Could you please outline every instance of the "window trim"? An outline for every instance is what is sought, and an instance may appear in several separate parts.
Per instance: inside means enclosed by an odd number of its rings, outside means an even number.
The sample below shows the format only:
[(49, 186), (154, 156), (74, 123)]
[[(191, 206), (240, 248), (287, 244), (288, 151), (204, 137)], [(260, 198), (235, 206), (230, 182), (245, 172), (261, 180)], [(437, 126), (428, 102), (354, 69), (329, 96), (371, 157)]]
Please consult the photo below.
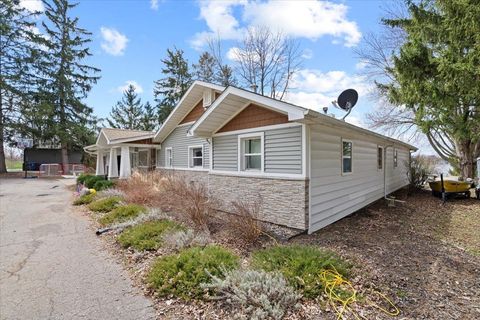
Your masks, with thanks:
[(395, 148), (393, 150), (393, 168), (397, 168), (398, 166), (398, 150), (399, 149)]
[[(378, 145), (377, 146), (377, 165), (377, 170), (382, 172), (385, 166), (385, 159), (384, 153), (385, 149), (384, 146)], [(379, 158), (378, 157), (378, 152), (380, 148), (381, 150), (381, 164), (382, 166), (380, 167), (378, 162)]]
[[(193, 146), (188, 146), (188, 168), (195, 169), (204, 168), (204, 158), (205, 160), (204, 153), (204, 146), (202, 145), (191, 145)], [(202, 152), (202, 158), (201, 156), (202, 161), (202, 165), (200, 166), (194, 166), (193, 163), (193, 159), (199, 157), (193, 157), (192, 150), (195, 149), (199, 149), (197, 148), (201, 148)]]
[[(173, 166), (173, 151), (172, 147), (169, 147), (165, 148), (165, 167), (168, 168), (172, 168)], [(168, 156), (168, 151), (170, 151), (170, 159)], [(169, 163), (169, 159), (170, 161), (170, 166)]]
[[(237, 142), (238, 147), (237, 170), (238, 172), (249, 173), (255, 172), (259, 173), (263, 173), (264, 171), (264, 132), (256, 132), (252, 133), (238, 135)], [(248, 170), (244, 169), (244, 155), (245, 157), (244, 150), (243, 141), (254, 138), (260, 138), (260, 144), (261, 148), (260, 152), (261, 162), (261, 166), (260, 170)], [(252, 155), (258, 155), (256, 154), (249, 154)]]
[[(354, 144), (352, 140), (342, 138), (341, 141), (340, 147), (341, 165), (341, 174), (344, 175), (349, 175), (353, 174), (354, 170), (353, 165), (353, 156)], [(344, 172), (343, 161), (345, 157), (343, 154), (343, 144), (344, 142), (351, 143), (351, 154), (349, 158), (351, 159), (351, 171), (349, 172)]]

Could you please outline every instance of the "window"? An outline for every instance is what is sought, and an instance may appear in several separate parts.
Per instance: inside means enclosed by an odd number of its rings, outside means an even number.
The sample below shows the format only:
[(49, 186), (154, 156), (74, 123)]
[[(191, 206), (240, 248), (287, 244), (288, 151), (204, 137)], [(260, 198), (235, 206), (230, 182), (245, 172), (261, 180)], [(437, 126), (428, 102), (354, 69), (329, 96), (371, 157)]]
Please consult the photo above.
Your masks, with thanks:
[(398, 163), (398, 153), (397, 149), (394, 149), (393, 155), (393, 159), (394, 167), (397, 167)]
[(239, 136), (240, 158), (240, 171), (263, 171), (263, 133), (261, 134), (249, 135), (245, 135)]
[(147, 167), (149, 166), (148, 161), (148, 150), (139, 150), (138, 153), (138, 167)]
[(203, 167), (203, 146), (190, 146), (189, 149), (189, 167)]
[(380, 170), (384, 169), (383, 168), (383, 147), (378, 146), (377, 149), (377, 168)]
[(345, 174), (352, 173), (352, 141), (342, 140), (342, 173)]
[(166, 153), (165, 154), (165, 166), (167, 167), (171, 167), (173, 166), (173, 162), (172, 157), (173, 159), (172, 152), (172, 148), (170, 147), (165, 149)]

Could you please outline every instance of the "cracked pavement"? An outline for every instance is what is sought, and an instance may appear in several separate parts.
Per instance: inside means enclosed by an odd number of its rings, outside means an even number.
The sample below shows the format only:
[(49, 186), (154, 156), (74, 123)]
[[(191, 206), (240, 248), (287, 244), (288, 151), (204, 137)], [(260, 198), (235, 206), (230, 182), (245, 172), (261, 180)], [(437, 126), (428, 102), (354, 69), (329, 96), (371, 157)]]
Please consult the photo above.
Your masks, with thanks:
[(138, 288), (133, 287), (127, 273), (108, 252), (102, 249), (102, 244), (89, 227), (88, 219), (75, 212), (71, 206), (71, 192), (65, 188), (69, 184), (73, 184), (74, 180), (14, 179), (2, 179), (0, 181), (0, 319), (4, 320), (23, 319), (155, 319), (155, 313), (150, 300), (141, 294)]

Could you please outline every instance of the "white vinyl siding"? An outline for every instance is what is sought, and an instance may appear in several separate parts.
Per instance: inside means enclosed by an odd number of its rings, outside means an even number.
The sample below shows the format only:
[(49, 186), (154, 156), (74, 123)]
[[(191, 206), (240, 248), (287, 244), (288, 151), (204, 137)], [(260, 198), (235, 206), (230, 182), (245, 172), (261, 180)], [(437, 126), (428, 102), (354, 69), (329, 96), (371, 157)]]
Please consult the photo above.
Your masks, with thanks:
[[(264, 166), (264, 172), (271, 173), (302, 174), (302, 126), (297, 126), (266, 130), (258, 130), (257, 134), (264, 133), (264, 156), (263, 160)], [(213, 139), (213, 170), (222, 171), (238, 171), (238, 134), (215, 136)], [(255, 135), (255, 131), (250, 134)]]
[[(370, 203), (383, 197), (384, 193), (383, 178), (383, 170), (378, 170), (377, 148), (379, 143), (384, 143), (381, 139), (365, 136), (355, 136), (352, 132), (319, 125), (310, 126), (311, 148), (310, 195), (310, 207), (309, 232), (315, 231), (362, 208)], [(408, 160), (409, 152), (406, 148), (398, 147), (398, 168), (393, 169), (393, 147), (388, 147), (383, 164), (387, 179), (387, 192), (390, 193), (408, 184), (404, 163)], [(353, 173), (346, 175), (341, 174), (342, 166), (340, 159), (341, 155), (342, 141), (341, 137), (348, 138), (353, 144)]]
[(205, 139), (196, 137), (187, 137), (187, 132), (190, 126), (191, 125), (184, 125), (182, 126), (178, 126), (161, 144), (161, 148), (159, 152), (159, 156), (157, 159), (159, 168), (166, 167), (165, 162), (165, 150), (168, 148), (172, 148), (172, 167), (180, 169), (189, 168), (189, 146), (203, 146), (203, 169), (209, 169), (209, 144)]

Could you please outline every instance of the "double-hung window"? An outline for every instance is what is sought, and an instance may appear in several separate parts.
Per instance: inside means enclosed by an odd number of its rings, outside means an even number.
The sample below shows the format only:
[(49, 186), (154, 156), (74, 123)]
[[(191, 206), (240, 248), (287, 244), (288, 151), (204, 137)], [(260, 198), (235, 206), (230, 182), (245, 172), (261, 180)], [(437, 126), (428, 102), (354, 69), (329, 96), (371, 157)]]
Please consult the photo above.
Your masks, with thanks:
[(346, 140), (342, 140), (342, 174), (347, 174), (352, 173), (353, 169), (352, 157), (353, 149), (353, 143), (350, 141)]
[(243, 135), (239, 136), (239, 143), (240, 149), (239, 155), (240, 171), (263, 171), (263, 133), (258, 134), (248, 135)]
[(190, 146), (189, 149), (189, 167), (194, 168), (199, 168), (203, 167), (203, 146)]
[(377, 166), (378, 170), (382, 170), (383, 168), (383, 147), (379, 146), (377, 148)]
[(165, 166), (168, 167), (172, 167), (173, 165), (173, 157), (172, 148), (170, 147), (165, 149)]

